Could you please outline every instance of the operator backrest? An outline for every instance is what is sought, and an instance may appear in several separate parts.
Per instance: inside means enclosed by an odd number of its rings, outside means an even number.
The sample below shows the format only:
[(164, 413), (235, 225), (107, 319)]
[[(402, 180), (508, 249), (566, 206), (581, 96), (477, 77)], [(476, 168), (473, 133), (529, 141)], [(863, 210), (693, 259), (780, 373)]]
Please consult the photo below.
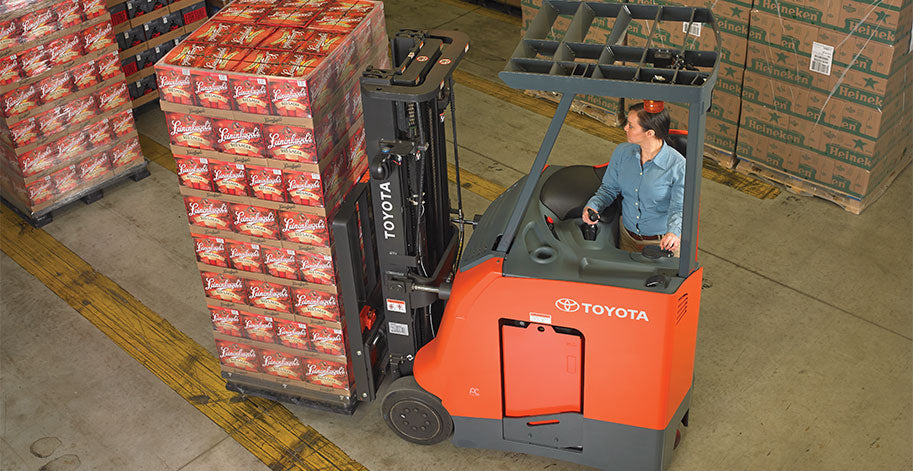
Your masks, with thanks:
[(681, 154), (683, 156), (687, 158), (686, 152), (687, 146), (687, 132), (683, 131), (679, 131), (673, 130), (667, 137), (668, 144)]
[[(580, 218), (587, 201), (592, 197), (599, 186), (605, 173), (607, 164), (596, 167), (584, 165), (575, 165), (562, 168), (553, 173), (542, 185), (539, 197), (541, 202), (561, 220)], [(606, 217), (605, 211), (599, 219)]]

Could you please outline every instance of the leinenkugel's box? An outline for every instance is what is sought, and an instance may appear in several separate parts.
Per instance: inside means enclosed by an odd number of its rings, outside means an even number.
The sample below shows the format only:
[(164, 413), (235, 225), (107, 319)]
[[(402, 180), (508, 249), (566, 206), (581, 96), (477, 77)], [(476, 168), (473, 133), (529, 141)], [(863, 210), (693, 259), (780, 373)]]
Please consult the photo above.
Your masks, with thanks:
[(237, 0), (221, 10), (154, 66), (202, 282), (225, 375), (232, 382), (345, 407), (354, 404), (341, 309), (337, 297), (335, 264), (330, 224), (340, 202), (367, 170), (359, 80), (361, 72), (369, 66), (389, 67), (382, 3), (367, 1), (302, 0), (298, 1)]
[(30, 217), (38, 217), (89, 192), (120, 175), (136, 171), (146, 164), (141, 154), (111, 24), (103, 1), (8, 1), (0, 5), (0, 153), (0, 192), (6, 200)]

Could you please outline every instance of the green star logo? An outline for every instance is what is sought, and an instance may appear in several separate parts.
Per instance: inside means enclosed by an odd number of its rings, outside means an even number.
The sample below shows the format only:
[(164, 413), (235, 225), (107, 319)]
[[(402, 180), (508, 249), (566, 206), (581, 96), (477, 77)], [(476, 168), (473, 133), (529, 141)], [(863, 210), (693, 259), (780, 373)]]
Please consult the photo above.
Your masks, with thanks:
[(743, 11), (741, 8), (735, 7), (731, 7), (731, 16), (736, 17), (742, 16), (741, 15)]
[(854, 140), (854, 149), (865, 149), (865, 144), (867, 143), (863, 140), (858, 138)]
[(718, 123), (718, 126), (719, 132), (724, 133), (728, 133), (729, 129), (729, 126), (727, 125), (722, 123)]
[(876, 79), (872, 78), (865, 78), (865, 87), (868, 88), (874, 88), (877, 82)]
[(726, 76), (731, 77), (735, 77), (736, 70), (734, 68), (730, 67), (726, 67), (724, 70), (725, 77)]
[(879, 22), (884, 22), (887, 20), (888, 14), (885, 12), (876, 12), (876, 17), (877, 15), (876, 21)]
[(773, 122), (775, 122), (779, 124), (780, 115), (778, 113), (774, 112), (769, 112), (769, 119)]
[(777, 62), (785, 62), (786, 58), (788, 57), (786, 53), (784, 52), (778, 52), (776, 53), (777, 57)]

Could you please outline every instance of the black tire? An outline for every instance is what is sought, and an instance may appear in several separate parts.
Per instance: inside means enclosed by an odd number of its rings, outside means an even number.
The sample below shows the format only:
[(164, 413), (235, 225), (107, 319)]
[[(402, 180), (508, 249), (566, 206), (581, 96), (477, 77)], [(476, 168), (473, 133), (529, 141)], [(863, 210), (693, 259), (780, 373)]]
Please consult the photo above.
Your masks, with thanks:
[(393, 382), (383, 400), (382, 407), (382, 415), (388, 426), (398, 435), (406, 441), (422, 445), (430, 445), (438, 443), (450, 437), (453, 431), (453, 424), (452, 419), (438, 398), (424, 390), (418, 385), (413, 376), (400, 377)]

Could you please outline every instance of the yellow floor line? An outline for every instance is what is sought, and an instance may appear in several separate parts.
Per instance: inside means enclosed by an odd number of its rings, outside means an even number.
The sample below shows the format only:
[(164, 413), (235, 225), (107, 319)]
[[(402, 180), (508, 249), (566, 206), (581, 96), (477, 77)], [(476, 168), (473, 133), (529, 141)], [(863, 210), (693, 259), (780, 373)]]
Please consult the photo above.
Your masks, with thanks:
[(139, 140), (142, 151), (147, 160), (154, 162), (174, 173), (177, 173), (175, 161), (172, 154), (168, 148), (159, 144), (144, 134), (139, 134)]
[(725, 169), (711, 159), (704, 159), (702, 172), (703, 178), (720, 183), (747, 194), (763, 200), (776, 198), (781, 192), (780, 188), (774, 185), (757, 178), (739, 173), (733, 170)]
[[(507, 86), (458, 69), (453, 74), (456, 82), (504, 101), (549, 118), (554, 115), (557, 105), (548, 101), (525, 95), (520, 91)], [(779, 188), (765, 181), (721, 167), (711, 160), (704, 159), (702, 174), (705, 178), (718, 182), (760, 199), (773, 199), (780, 193)], [(566, 124), (592, 135), (617, 143), (624, 142), (626, 138), (622, 128), (607, 125), (593, 118), (577, 113), (569, 113), (566, 119)]]
[[(490, 201), (495, 199), (507, 189), (505, 187), (487, 180), (464, 169), (460, 169), (460, 184), (462, 188), (470, 191)], [(448, 163), (448, 177), (451, 182), (456, 182), (456, 168), (452, 163)]]
[(182, 397), (221, 427), (233, 438), (273, 470), (365, 470), (362, 466), (311, 427), (303, 424), (281, 404), (256, 397), (241, 398), (236, 394), (225, 389), (225, 382), (220, 375), (219, 361), (202, 347), (144, 305), (113, 281), (97, 271), (43, 230), (33, 228), (4, 206), (0, 212), (0, 250), (33, 275)]

